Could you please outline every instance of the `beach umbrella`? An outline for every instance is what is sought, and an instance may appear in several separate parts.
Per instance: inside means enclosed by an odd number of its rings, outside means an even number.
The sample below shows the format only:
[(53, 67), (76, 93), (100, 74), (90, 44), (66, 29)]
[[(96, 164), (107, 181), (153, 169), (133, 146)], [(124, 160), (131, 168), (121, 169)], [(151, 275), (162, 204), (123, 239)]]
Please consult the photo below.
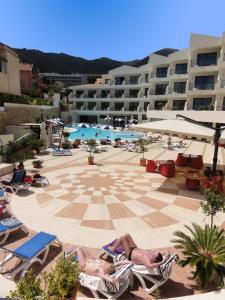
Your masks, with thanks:
[(102, 126), (101, 129), (105, 130), (105, 129), (109, 130), (113, 130), (115, 128), (113, 126), (109, 125), (104, 125), (106, 126)]
[(77, 125), (77, 127), (84, 128), (89, 128), (91, 127), (87, 124), (85, 123), (81, 123)]

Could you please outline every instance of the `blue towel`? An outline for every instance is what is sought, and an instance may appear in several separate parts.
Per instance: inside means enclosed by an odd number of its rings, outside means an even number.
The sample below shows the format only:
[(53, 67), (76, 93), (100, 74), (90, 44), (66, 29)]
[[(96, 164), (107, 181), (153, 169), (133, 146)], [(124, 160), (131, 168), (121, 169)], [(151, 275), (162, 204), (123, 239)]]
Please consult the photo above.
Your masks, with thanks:
[(54, 235), (43, 232), (40, 232), (33, 237), (15, 250), (14, 253), (19, 256), (23, 257), (27, 259), (31, 259), (48, 245), (52, 243), (56, 238), (56, 236)]
[(0, 197), (4, 197), (5, 195), (5, 191), (1, 189), (0, 190)]
[(7, 230), (8, 228), (2, 224), (0, 222), (0, 232), (3, 232)]
[(22, 222), (15, 217), (13, 215), (12, 217), (2, 220), (0, 223), (9, 229), (12, 228), (14, 228), (18, 226), (22, 225)]

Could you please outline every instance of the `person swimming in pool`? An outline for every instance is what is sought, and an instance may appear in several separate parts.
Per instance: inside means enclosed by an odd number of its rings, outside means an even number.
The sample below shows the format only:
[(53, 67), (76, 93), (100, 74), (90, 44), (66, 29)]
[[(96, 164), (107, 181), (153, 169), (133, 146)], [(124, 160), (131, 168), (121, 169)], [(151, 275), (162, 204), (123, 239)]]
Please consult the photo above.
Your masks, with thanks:
[(116, 251), (119, 247), (123, 247), (125, 251), (125, 253), (129, 261), (131, 261), (135, 264), (143, 265), (149, 268), (152, 268), (157, 267), (162, 264), (168, 259), (169, 255), (165, 255), (165, 253), (164, 252), (160, 252), (156, 250), (144, 249), (138, 248), (138, 247), (132, 238), (129, 234), (126, 234), (115, 241), (115, 242), (112, 246), (108, 246), (111, 251)]

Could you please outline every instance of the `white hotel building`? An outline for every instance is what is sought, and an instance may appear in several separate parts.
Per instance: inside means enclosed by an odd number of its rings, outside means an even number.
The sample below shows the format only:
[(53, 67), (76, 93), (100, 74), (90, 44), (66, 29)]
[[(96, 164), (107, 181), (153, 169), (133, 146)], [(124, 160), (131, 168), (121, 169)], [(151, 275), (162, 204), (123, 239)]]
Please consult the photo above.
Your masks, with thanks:
[(122, 117), (127, 122), (132, 119), (136, 119), (139, 123), (154, 120), (176, 118), (176, 114), (181, 114), (200, 121), (207, 122), (212, 122), (225, 123), (225, 32), (221, 38), (203, 35), (192, 34), (190, 38), (190, 47), (186, 49), (175, 52), (166, 56), (155, 54), (151, 54), (147, 64), (137, 68), (124, 65), (110, 71), (94, 84), (73, 86), (73, 92), (70, 96), (70, 106), (69, 111), (62, 113), (62, 117), (69, 122), (88, 122), (105, 123), (105, 118), (109, 115), (111, 123), (115, 118)]

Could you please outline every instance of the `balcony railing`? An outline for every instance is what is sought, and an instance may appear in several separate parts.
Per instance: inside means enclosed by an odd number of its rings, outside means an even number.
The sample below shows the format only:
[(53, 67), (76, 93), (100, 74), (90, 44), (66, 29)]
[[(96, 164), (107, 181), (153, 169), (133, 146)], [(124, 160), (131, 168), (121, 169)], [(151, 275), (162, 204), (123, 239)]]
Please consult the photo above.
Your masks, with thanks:
[(193, 110), (202, 111), (213, 111), (214, 109), (214, 105), (212, 104), (208, 105), (204, 105), (198, 106), (193, 106)]
[(215, 87), (215, 83), (201, 83), (199, 84), (195, 83), (194, 88), (202, 90), (213, 90)]
[(193, 84), (194, 83), (189, 82), (189, 90), (195, 90), (193, 89), (200, 90), (213, 90), (215, 87), (215, 83), (207, 83), (195, 84), (197, 83)]

